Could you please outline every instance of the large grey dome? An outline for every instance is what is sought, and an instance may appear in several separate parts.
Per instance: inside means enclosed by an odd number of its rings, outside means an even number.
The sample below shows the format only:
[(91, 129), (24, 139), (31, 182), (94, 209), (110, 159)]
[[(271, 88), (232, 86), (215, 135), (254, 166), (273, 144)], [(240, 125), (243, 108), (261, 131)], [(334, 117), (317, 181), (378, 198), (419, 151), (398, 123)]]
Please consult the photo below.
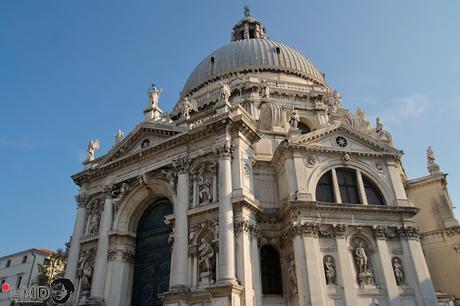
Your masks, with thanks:
[(209, 82), (241, 72), (260, 71), (265, 71), (284, 72), (289, 74), (293, 74), (312, 81), (316, 83), (325, 84), (325, 79), (321, 72), (304, 56), (296, 50), (278, 42), (264, 38), (254, 38), (250, 39), (242, 39), (236, 40), (214, 51), (199, 64), (193, 71), (189, 77), (180, 95), (184, 96), (197, 89)]

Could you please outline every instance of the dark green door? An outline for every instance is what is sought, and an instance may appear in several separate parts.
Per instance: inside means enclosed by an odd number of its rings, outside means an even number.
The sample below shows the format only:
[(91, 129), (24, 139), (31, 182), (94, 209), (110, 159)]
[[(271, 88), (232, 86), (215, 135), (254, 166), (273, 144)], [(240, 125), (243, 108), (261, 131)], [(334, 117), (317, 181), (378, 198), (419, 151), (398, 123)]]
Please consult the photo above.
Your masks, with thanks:
[(138, 226), (136, 245), (135, 268), (132, 306), (158, 306), (163, 304), (157, 295), (169, 290), (170, 263), (171, 259), (171, 250), (168, 243), (168, 239), (171, 228), (164, 223), (164, 217), (172, 213), (172, 204), (167, 200), (160, 200), (149, 206), (142, 216)]

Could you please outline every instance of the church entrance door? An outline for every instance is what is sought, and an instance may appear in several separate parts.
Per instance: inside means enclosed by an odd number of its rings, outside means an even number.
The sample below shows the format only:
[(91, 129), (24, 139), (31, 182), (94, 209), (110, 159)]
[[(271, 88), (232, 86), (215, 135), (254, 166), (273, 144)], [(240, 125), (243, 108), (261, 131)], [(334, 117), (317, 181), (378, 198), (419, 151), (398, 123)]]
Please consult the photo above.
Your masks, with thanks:
[(163, 304), (157, 295), (169, 290), (169, 284), (171, 251), (168, 240), (171, 228), (163, 222), (166, 215), (172, 214), (172, 204), (167, 200), (159, 200), (150, 205), (146, 210), (141, 218), (138, 226), (136, 242), (135, 269), (132, 302), (132, 306), (159, 306)]

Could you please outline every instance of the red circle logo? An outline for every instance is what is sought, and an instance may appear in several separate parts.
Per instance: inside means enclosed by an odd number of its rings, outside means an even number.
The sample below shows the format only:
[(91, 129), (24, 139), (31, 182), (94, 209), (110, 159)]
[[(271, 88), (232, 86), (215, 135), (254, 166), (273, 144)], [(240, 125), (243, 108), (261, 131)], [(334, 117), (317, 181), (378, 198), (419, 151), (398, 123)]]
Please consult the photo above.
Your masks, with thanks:
[(2, 292), (8, 292), (10, 289), (10, 285), (8, 283), (4, 283), (1, 288), (2, 290)]

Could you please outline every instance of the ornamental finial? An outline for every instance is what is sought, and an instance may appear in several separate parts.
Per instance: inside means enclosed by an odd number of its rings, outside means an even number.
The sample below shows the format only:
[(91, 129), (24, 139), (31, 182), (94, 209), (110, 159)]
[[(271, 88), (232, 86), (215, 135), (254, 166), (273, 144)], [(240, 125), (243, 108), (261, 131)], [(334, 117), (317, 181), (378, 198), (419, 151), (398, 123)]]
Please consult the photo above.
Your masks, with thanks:
[(250, 6), (246, 5), (244, 7), (244, 17), (247, 18), (251, 16), (251, 12), (249, 7)]

